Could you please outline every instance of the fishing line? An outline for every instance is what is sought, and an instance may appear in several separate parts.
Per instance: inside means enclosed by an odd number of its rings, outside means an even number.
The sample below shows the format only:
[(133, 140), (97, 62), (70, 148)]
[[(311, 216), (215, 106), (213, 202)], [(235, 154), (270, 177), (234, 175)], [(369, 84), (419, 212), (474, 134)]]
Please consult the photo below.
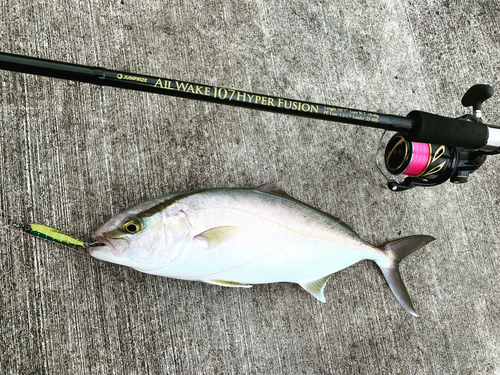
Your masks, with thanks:
[(431, 149), (429, 144), (422, 143), (418, 142), (412, 142), (413, 149), (412, 158), (409, 165), (403, 173), (410, 176), (418, 176), (422, 174), (429, 164), (431, 157)]
[[(165, 277), (173, 278), (184, 279), (206, 277), (212, 276), (218, 274), (240, 267), (264, 258), (279, 252), (297, 244), (305, 240), (307, 238), (305, 237), (269, 253), (234, 266), (228, 268), (223, 270), (212, 273), (200, 275), (182, 276), (167, 276)], [(385, 197), (392, 192), (389, 190), (380, 196), (353, 213), (347, 216), (331, 225), (325, 227), (318, 232), (322, 232), (332, 228), (336, 225), (343, 222), (348, 219), (358, 214)]]

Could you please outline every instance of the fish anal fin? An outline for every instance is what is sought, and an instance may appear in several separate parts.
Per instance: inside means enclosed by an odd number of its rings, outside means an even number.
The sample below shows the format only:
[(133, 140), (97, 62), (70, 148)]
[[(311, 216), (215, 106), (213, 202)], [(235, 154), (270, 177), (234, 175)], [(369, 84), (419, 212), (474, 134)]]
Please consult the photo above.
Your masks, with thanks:
[(222, 286), (231, 287), (239, 287), (248, 288), (252, 287), (252, 285), (239, 283), (239, 282), (230, 281), (217, 279), (212, 279), (205, 281), (208, 283)]
[(215, 227), (207, 230), (193, 237), (198, 240), (206, 242), (207, 248), (208, 249), (215, 247), (228, 240), (234, 236), (238, 232), (240, 228), (233, 226), (218, 226), (220, 227)]
[(324, 296), (324, 290), (327, 282), (331, 276), (332, 275), (327, 275), (327, 276), (320, 278), (316, 280), (311, 280), (299, 283), (302, 287), (303, 288), (320, 301), (322, 302), (326, 302), (326, 300)]

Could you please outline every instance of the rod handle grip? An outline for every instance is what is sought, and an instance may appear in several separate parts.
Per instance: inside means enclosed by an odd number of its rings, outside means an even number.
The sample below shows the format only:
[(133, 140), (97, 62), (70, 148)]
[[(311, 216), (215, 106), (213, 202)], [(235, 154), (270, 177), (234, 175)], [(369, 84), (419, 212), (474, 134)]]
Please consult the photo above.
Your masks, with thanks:
[(462, 119), (457, 119), (445, 117), (421, 111), (412, 111), (406, 116), (413, 121), (413, 126), (408, 135), (412, 141), (419, 142), (438, 144), (469, 149), (480, 149), (487, 143), (489, 131), (487, 125), (477, 122), (466, 121)]

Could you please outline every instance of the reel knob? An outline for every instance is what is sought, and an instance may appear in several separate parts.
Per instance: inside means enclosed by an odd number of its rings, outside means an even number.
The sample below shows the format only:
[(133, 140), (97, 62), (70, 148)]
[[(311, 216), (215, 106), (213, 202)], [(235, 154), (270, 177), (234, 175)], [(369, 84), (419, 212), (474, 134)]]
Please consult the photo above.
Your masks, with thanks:
[(464, 95), (461, 101), (463, 106), (466, 107), (473, 106), (473, 116), (479, 121), (481, 121), (482, 115), (481, 111), (483, 103), (488, 99), (493, 96), (494, 90), (492, 86), (484, 84), (476, 84), (468, 89)]

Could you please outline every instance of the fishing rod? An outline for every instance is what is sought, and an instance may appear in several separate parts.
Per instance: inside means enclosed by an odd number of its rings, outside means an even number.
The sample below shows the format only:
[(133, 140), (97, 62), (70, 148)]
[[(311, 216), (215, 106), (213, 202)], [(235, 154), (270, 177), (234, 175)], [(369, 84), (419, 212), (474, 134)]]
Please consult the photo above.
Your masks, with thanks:
[(403, 174), (407, 176), (403, 182), (392, 180), (387, 183), (390, 190), (397, 191), (407, 190), (417, 186), (434, 186), (449, 180), (454, 183), (464, 183), (468, 181), (469, 174), (477, 169), (484, 163), (486, 156), (500, 153), (500, 127), (482, 123), (482, 104), (494, 94), (492, 86), (482, 84), (472, 86), (462, 98), (462, 104), (466, 107), (473, 106), (473, 113), (457, 118), (451, 118), (421, 111), (412, 111), (406, 117), (359, 110), (278, 97), (145, 75), (12, 54), (0, 52), (0, 69), (95, 84), (173, 96), (284, 114), (352, 124), (397, 132), (387, 144), (384, 157), (386, 169), (393, 175)]

